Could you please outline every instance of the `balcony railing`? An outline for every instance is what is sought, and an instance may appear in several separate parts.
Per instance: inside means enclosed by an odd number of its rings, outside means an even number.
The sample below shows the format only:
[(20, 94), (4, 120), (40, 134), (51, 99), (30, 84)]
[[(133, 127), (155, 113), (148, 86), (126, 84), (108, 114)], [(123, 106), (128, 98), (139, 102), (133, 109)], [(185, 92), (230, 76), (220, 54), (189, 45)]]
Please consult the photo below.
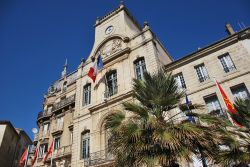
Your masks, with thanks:
[(61, 124), (57, 124), (54, 126), (53, 126), (52, 130), (52, 134), (55, 133), (57, 133), (58, 131), (58, 133), (63, 131), (64, 125), (62, 122)]
[(52, 111), (51, 113), (51, 109), (50, 112), (47, 110), (42, 111), (38, 113), (37, 119), (39, 119), (43, 117), (51, 116), (51, 115), (53, 111), (56, 111), (75, 102), (75, 95), (73, 95), (68, 97), (64, 99), (63, 99), (59, 102), (53, 105), (52, 107)]
[(51, 115), (51, 113), (49, 113), (46, 111), (40, 111), (38, 114), (37, 119), (39, 119), (43, 117), (46, 117)]
[(102, 150), (97, 152), (91, 153), (89, 158), (84, 160), (84, 166), (94, 166), (103, 164), (108, 163), (112, 163), (114, 159), (114, 157), (110, 152), (109, 154), (108, 149), (104, 150)]
[(226, 66), (228, 67), (224, 67), (224, 71), (227, 73), (236, 69), (235, 66)]
[(39, 139), (43, 139), (41, 140), (48, 138), (49, 138), (50, 134), (50, 131), (47, 131), (45, 134), (44, 130), (41, 134), (40, 132)]
[(68, 98), (63, 99), (59, 102), (54, 105), (52, 111), (55, 111), (60, 109), (75, 102), (75, 95), (71, 95), (73, 96), (69, 96)]
[(107, 88), (109, 89), (104, 92), (104, 97), (107, 98), (112, 96), (118, 93), (118, 86), (114, 86), (116, 87)]
[(67, 145), (69, 146), (64, 146), (59, 148), (59, 149), (54, 150), (53, 155), (54, 158), (57, 158), (69, 155), (71, 155), (72, 152), (71, 145)]

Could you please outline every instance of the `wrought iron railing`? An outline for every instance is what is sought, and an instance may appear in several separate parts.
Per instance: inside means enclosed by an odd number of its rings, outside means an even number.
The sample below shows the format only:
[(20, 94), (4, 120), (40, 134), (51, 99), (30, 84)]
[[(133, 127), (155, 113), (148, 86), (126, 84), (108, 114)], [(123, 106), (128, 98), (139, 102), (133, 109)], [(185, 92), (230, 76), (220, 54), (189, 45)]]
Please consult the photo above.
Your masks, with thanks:
[(91, 166), (107, 163), (113, 162), (114, 158), (114, 157), (108, 150), (107, 148), (106, 150), (102, 150), (97, 152), (94, 152), (90, 154), (89, 158), (85, 159), (84, 162), (84, 166)]
[(227, 73), (236, 69), (234, 65), (230, 66), (224, 67), (224, 71)]
[(118, 93), (118, 86), (113, 87), (109, 88), (104, 92), (104, 97), (107, 98), (112, 96)]
[(59, 102), (53, 105), (52, 108), (52, 112), (48, 112), (47, 110), (42, 111), (38, 113), (37, 119), (39, 119), (43, 117), (50, 116), (54, 110), (55, 111), (56, 111), (62, 108), (75, 102), (75, 95), (73, 95), (68, 97), (64, 99), (63, 99)]
[(207, 75), (208, 76), (199, 76), (199, 80), (201, 83), (211, 78)]
[(46, 117), (51, 115), (51, 113), (49, 113), (45, 110), (46, 111), (40, 111), (38, 114), (37, 119), (39, 119), (43, 117)]
[(64, 99), (63, 99), (59, 102), (54, 105), (52, 111), (55, 111), (64, 107), (75, 102), (75, 95), (73, 95), (68, 97)]

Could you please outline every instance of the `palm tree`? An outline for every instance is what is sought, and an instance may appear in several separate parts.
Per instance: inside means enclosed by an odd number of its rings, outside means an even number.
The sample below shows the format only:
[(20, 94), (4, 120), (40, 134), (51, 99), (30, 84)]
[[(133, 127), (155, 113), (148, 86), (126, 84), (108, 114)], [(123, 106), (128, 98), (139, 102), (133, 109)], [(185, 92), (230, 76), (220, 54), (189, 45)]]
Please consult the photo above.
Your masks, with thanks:
[(235, 103), (234, 105), (237, 111), (237, 113), (235, 114), (231, 114), (232, 118), (245, 127), (239, 128), (236, 127), (232, 128), (228, 128), (226, 132), (226, 134), (224, 134), (224, 140), (225, 146), (227, 146), (225, 150), (221, 150), (215, 158), (217, 162), (225, 166), (246, 167), (247, 167), (250, 162), (250, 131), (249, 126), (250, 128), (250, 100), (248, 99), (245, 100), (241, 99), (236, 99)]
[[(218, 145), (222, 140), (217, 136), (218, 130), (221, 125), (217, 119), (212, 119), (212, 116), (201, 115), (201, 121), (209, 122), (213, 122), (212, 126), (191, 123), (182, 112), (176, 114), (172, 114), (174, 109), (180, 104), (184, 96), (184, 92), (179, 90), (175, 80), (171, 74), (166, 74), (163, 70), (159, 70), (157, 73), (151, 74), (146, 72), (144, 76), (144, 80), (133, 80), (133, 92), (134, 102), (127, 102), (123, 103), (124, 111), (118, 111), (107, 118), (106, 123), (106, 127), (110, 129), (111, 133), (111, 152), (115, 155), (116, 165), (119, 166), (129, 167), (146, 166), (152, 166), (159, 164), (164, 167), (171, 167), (178, 166), (178, 161), (182, 160), (191, 161), (193, 154), (211, 159), (219, 148)], [(199, 116), (194, 114), (193, 114), (193, 116)]]
[(248, 128), (250, 128), (250, 99), (236, 99), (234, 105), (237, 111), (237, 114), (232, 114), (232, 116), (236, 121), (240, 123), (244, 126)]

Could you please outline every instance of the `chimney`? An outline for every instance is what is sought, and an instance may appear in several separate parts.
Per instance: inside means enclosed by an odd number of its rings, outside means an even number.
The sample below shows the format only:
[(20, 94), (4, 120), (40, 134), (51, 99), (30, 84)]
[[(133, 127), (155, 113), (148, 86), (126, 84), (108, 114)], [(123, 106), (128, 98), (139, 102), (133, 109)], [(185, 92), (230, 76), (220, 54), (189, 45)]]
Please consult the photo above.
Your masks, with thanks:
[(226, 32), (229, 34), (227, 35), (231, 35), (235, 34), (235, 32), (232, 27), (228, 22), (225, 26), (226, 28)]

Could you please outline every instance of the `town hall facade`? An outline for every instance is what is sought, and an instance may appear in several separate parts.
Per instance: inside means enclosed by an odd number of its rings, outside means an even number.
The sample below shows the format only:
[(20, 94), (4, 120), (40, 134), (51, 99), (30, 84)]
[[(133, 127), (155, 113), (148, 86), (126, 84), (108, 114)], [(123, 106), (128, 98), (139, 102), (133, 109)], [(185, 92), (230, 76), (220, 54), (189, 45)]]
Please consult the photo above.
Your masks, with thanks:
[[(207, 106), (202, 112), (212, 112), (217, 111), (219, 114), (225, 112), (225, 106), (214, 83), (214, 79), (217, 79), (228, 94), (231, 101), (236, 97), (243, 98), (249, 98), (250, 80), (250, 29), (248, 28), (236, 33), (229, 24), (227, 26), (228, 36), (212, 44), (198, 50), (178, 60), (174, 61), (173, 59), (150, 28), (147, 22), (141, 27), (125, 6), (121, 3), (118, 8), (109, 13), (103, 17), (96, 20), (95, 27), (95, 41), (91, 52), (86, 60), (82, 60), (79, 66), (74, 72), (68, 73), (66, 63), (60, 78), (49, 87), (48, 93), (44, 96), (43, 110), (38, 114), (37, 123), (39, 128), (39, 132), (36, 136), (34, 143), (39, 149), (39, 154), (35, 166), (50, 166), (51, 155), (44, 164), (42, 160), (52, 141), (54, 141), (53, 166), (92, 167), (92, 166), (107, 167), (113, 165), (113, 157), (109, 152), (109, 132), (104, 126), (106, 117), (112, 113), (122, 109), (122, 103), (129, 101), (133, 101), (132, 95), (132, 78), (143, 79), (143, 72), (146, 71), (152, 73), (162, 68), (167, 72), (172, 72), (180, 88), (185, 90), (191, 101)], [(90, 68), (101, 54), (103, 64), (103, 68), (99, 71), (95, 82), (87, 75)], [(195, 166), (195, 163), (186, 164), (184, 161), (183, 166)]]

